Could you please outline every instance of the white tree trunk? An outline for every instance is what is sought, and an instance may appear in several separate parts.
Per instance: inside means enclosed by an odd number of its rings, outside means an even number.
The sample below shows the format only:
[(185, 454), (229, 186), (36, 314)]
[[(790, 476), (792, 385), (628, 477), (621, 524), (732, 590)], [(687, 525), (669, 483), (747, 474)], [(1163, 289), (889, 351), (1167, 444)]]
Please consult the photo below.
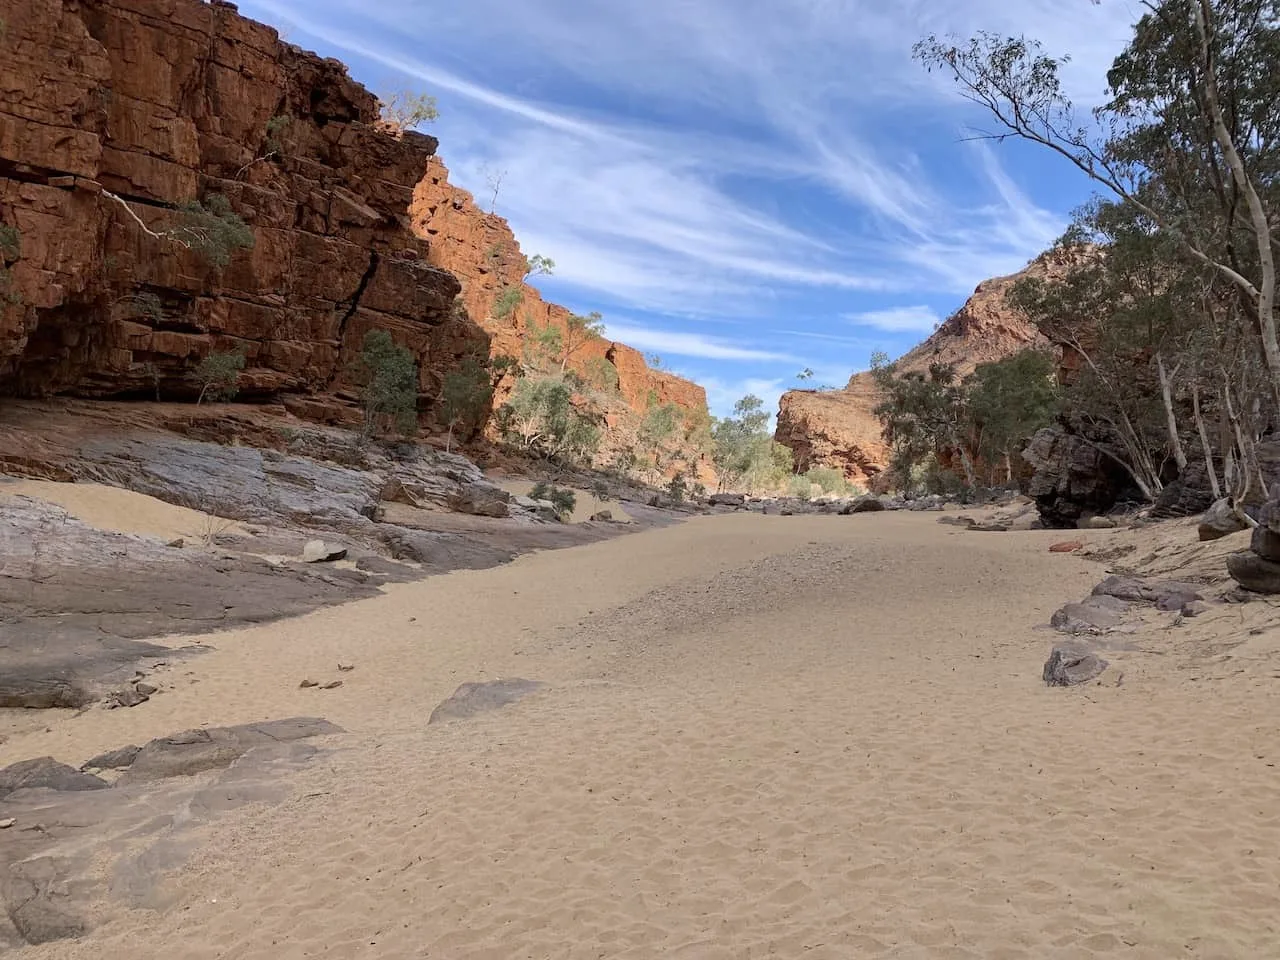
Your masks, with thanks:
[(1156, 352), (1156, 360), (1170, 446), (1180, 474), (1185, 473), (1188, 461), (1178, 433), (1177, 422), (1172, 399), (1172, 389), (1169, 377), (1161, 353)]

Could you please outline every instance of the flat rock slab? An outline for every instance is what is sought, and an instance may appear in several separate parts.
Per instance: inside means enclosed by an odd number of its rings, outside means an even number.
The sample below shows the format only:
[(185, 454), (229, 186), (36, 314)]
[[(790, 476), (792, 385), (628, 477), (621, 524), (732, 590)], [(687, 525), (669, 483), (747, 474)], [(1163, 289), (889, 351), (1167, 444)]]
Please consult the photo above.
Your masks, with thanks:
[(1045, 683), (1051, 686), (1073, 686), (1091, 681), (1101, 675), (1109, 665), (1107, 661), (1082, 646), (1064, 644), (1054, 647), (1044, 666), (1042, 675)]
[(1110, 596), (1122, 600), (1133, 602), (1153, 603), (1161, 610), (1179, 610), (1189, 602), (1203, 599), (1199, 585), (1176, 581), (1148, 581), (1137, 577), (1111, 576), (1093, 588), (1093, 596)]
[[(0, 770), (0, 781), (18, 786), (0, 799), (0, 820), (13, 818), (15, 826), (0, 832), (0, 950), (85, 935), (110, 903), (118, 909), (162, 909), (170, 904), (164, 883), (167, 874), (183, 865), (199, 845), (201, 827), (227, 811), (252, 803), (276, 803), (291, 795), (286, 777), (313, 761), (321, 749), (300, 740), (341, 731), (336, 725), (314, 718), (295, 718), (271, 722), (185, 732), (152, 741), (143, 748), (129, 747), (96, 757), (85, 765), (124, 766), (130, 758), (144, 776), (122, 778), (114, 786), (46, 757)], [(220, 750), (214, 770), (210, 747)]]
[(432, 723), (469, 718), (478, 714), (495, 710), (517, 701), (545, 687), (546, 683), (516, 678), (483, 682), (471, 682), (462, 684), (451, 697), (440, 703), (433, 711), (428, 722)]
[(0, 497), (0, 661), (0, 707), (43, 708), (79, 708), (125, 686), (143, 660), (174, 657), (175, 651), (150, 640), (164, 635), (202, 633), (248, 623), (260, 623), (308, 612), (319, 606), (375, 595), (379, 589), (364, 572), (293, 564), (275, 565), (255, 557), (173, 547), (157, 539), (100, 530), (79, 521), (62, 508), (32, 497)]
[(343, 732), (341, 728), (321, 718), (293, 718), (284, 720), (228, 727), (195, 729), (152, 740), (137, 753), (120, 782), (131, 783), (192, 775), (206, 770), (224, 768), (254, 747), (266, 744), (287, 742)]

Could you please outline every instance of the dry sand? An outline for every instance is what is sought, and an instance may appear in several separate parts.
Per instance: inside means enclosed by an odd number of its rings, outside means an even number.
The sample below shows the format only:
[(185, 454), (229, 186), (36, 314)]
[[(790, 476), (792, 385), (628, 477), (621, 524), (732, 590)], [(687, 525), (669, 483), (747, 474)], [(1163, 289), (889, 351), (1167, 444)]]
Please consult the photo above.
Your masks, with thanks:
[[(577, 487), (567, 487), (575, 493), (575, 507), (568, 522), (580, 523), (588, 520), (597, 513), (603, 510), (609, 511), (612, 515), (614, 522), (631, 522), (633, 518), (629, 515), (619, 502), (601, 500), (592, 493)], [(527, 496), (536, 484), (532, 481), (504, 477), (492, 476), (491, 480), (512, 495)], [(568, 486), (563, 483), (558, 486)]]
[[(442, 958), (992, 958), (1266, 958), (1280, 956), (1280, 636), (1269, 604), (1219, 609), (1187, 627), (1154, 622), (1137, 638), (1148, 651), (1116, 655), (1101, 684), (1068, 691), (1045, 689), (1038, 675), (1053, 636), (1035, 627), (1103, 576), (1100, 564), (1045, 552), (1058, 533), (977, 534), (942, 526), (927, 514), (846, 517), (722, 516), (392, 588), (387, 595), (283, 623), (211, 637), (218, 650), (160, 676), (165, 691), (134, 711), (92, 712), (0, 745), (0, 763), (47, 753), (69, 760), (185, 727), (305, 714), (326, 716), (351, 731), (293, 784), (295, 799), (278, 807), (241, 809), (218, 822), (171, 885), (173, 909), (107, 916), (87, 939), (27, 949), (25, 958)], [(427, 727), (430, 709), (461, 682), (502, 675), (549, 681), (547, 691), (476, 720)], [(356, 665), (336, 691), (298, 690), (300, 678), (335, 679), (338, 661)]]
[(244, 528), (235, 522), (193, 509), (172, 504), (129, 490), (89, 482), (72, 483), (27, 479), (0, 482), (0, 495), (23, 495), (41, 499), (61, 506), (72, 516), (98, 529), (153, 537), (167, 541), (178, 538), (199, 541), (226, 534), (244, 534)]

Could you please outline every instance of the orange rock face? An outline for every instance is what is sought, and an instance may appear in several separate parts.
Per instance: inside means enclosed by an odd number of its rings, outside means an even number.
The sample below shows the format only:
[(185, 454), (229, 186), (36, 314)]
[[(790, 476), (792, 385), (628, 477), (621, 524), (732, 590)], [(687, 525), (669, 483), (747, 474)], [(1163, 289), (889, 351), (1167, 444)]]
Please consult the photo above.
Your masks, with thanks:
[[(570, 312), (562, 306), (545, 302), (537, 290), (525, 282), (526, 260), (505, 218), (480, 210), (470, 193), (449, 183), (447, 170), (439, 158), (433, 158), (427, 173), (415, 190), (411, 216), (415, 231), (428, 242), (430, 263), (456, 274), (462, 285), (461, 296), (469, 314), (490, 334), (492, 355), (523, 356), (530, 325), (552, 326), (564, 331)], [(706, 415), (706, 390), (690, 381), (649, 367), (639, 351), (615, 341), (599, 339), (586, 342), (570, 356), (569, 368), (589, 374), (593, 361), (606, 360), (616, 369), (620, 393), (630, 408), (643, 414), (652, 396), (660, 403), (672, 403), (691, 413)], [(499, 301), (505, 289), (518, 290), (519, 302), (509, 307)]]
[[(881, 424), (873, 412), (880, 397), (869, 372), (855, 374), (844, 389), (833, 391), (790, 391), (781, 398), (775, 438), (792, 449), (797, 469), (801, 472), (816, 464), (842, 469), (850, 480), (871, 481), (887, 464), (888, 450), (881, 437)], [(1048, 346), (1048, 340), (1005, 301), (1012, 284), (1024, 276), (1055, 277), (1069, 269), (1069, 263), (1053, 253), (1040, 256), (1021, 273), (982, 282), (967, 302), (929, 337), (896, 362), (899, 372), (926, 372), (933, 363), (951, 364), (962, 378), (981, 364), (1001, 360), (1031, 346)]]
[[(350, 392), (349, 370), (366, 330), (379, 327), (410, 348), (419, 362), (421, 406), (430, 411), (445, 373), (465, 355), (489, 351), (489, 336), (454, 308), (460, 282), (433, 262), (430, 246), (411, 230), (406, 212), (437, 142), (419, 134), (393, 135), (379, 127), (376, 100), (338, 64), (282, 43), (273, 29), (238, 16), (231, 4), (179, 0), (0, 0), (5, 27), (0, 79), (0, 221), (18, 236), (14, 249), (4, 249), (0, 296), (0, 393), (182, 397), (195, 391), (188, 373), (210, 351), (238, 351), (246, 361), (240, 392), (248, 397), (278, 395), (303, 415), (332, 416)], [(196, 248), (182, 204), (222, 195), (253, 232), (254, 243), (220, 268)]]

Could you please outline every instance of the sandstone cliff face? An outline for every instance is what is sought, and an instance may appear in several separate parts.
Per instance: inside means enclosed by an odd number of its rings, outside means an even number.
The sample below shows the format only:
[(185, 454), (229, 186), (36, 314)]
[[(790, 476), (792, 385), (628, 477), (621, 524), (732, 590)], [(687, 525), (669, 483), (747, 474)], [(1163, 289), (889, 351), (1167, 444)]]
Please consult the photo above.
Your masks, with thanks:
[[(15, 248), (4, 252), (6, 290), (0, 290), (0, 393), (183, 397), (194, 393), (188, 372), (209, 351), (240, 351), (247, 360), (240, 391), (250, 398), (280, 394), (295, 413), (323, 417), (342, 416), (347, 371), (367, 329), (383, 328), (412, 350), (419, 362), (422, 408), (430, 410), (444, 373), (464, 355), (489, 351), (486, 332), (454, 309), (459, 281), (431, 262), (429, 244), (414, 235), (406, 211), (437, 143), (417, 133), (397, 137), (379, 128), (376, 101), (338, 64), (282, 43), (273, 29), (238, 16), (233, 5), (194, 0), (0, 0), (0, 90), (0, 222), (18, 233)], [(220, 269), (178, 241), (148, 235), (183, 229), (182, 203), (221, 194), (252, 230), (255, 244)]]
[[(775, 438), (792, 449), (797, 469), (802, 471), (815, 464), (841, 468), (850, 479), (868, 482), (885, 468), (888, 454), (874, 410), (880, 398), (869, 372), (855, 374), (843, 390), (831, 391), (790, 391), (781, 398)], [(1005, 302), (1005, 296), (1015, 282), (1025, 276), (1052, 277), (1062, 275), (1070, 265), (1053, 251), (1038, 258), (1018, 274), (988, 280), (979, 285), (968, 301), (930, 336), (895, 363), (900, 372), (926, 372), (933, 363), (953, 364), (962, 378), (983, 363), (997, 361), (1032, 346), (1048, 346), (1048, 341)]]
[[(429, 262), (456, 275), (462, 284), (462, 298), (468, 313), (490, 334), (492, 354), (521, 358), (529, 326), (551, 326), (563, 330), (570, 312), (562, 306), (545, 302), (537, 290), (525, 282), (526, 260), (505, 218), (480, 210), (470, 193), (449, 183), (447, 170), (439, 158), (432, 158), (427, 174), (416, 187), (411, 213), (414, 229), (430, 243)], [(603, 339), (586, 342), (571, 358), (569, 367), (583, 373), (603, 357), (616, 368), (620, 394), (632, 411), (644, 413), (652, 396), (661, 404), (672, 403), (687, 411), (705, 415), (707, 407), (705, 389), (687, 380), (649, 367), (640, 352), (622, 343)], [(499, 305), (499, 297), (510, 287), (520, 292), (519, 304), (507, 309)]]

